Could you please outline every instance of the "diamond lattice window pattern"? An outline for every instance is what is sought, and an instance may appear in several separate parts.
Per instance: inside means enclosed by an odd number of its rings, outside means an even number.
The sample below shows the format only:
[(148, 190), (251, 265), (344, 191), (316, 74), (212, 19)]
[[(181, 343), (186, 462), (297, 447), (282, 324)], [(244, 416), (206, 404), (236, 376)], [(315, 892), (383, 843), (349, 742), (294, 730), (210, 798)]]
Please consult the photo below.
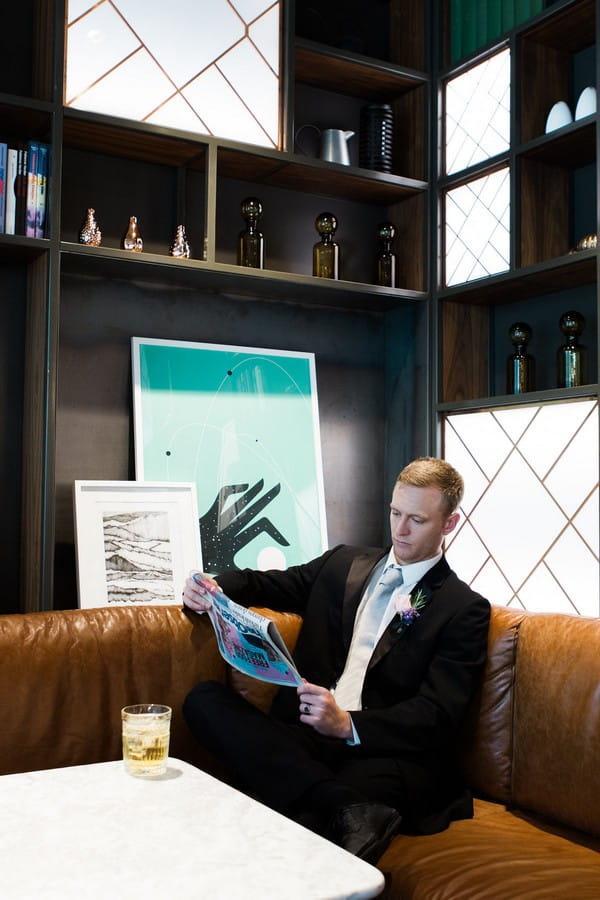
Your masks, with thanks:
[(446, 139), (445, 149), (446, 169), (447, 174), (452, 174), (508, 150), (510, 137), (510, 50), (503, 50), (447, 82), (445, 88), (445, 115), (444, 119)]
[(510, 173), (507, 167), (448, 191), (445, 196), (445, 235), (446, 245), (445, 262), (446, 284), (450, 286), (505, 271), (509, 268), (510, 250)]
[(447, 556), (459, 575), (494, 604), (540, 611), (554, 611), (597, 617), (600, 613), (599, 548), (599, 413), (597, 400), (581, 400), (450, 415), (444, 420), (444, 456), (463, 474), (466, 488), (459, 527), (448, 542)]
[(279, 147), (279, 107), (280, 1), (266, 0), (171, 0), (167, 4), (158, 0), (100, 0), (68, 0), (65, 105), (104, 114), (271, 147)]

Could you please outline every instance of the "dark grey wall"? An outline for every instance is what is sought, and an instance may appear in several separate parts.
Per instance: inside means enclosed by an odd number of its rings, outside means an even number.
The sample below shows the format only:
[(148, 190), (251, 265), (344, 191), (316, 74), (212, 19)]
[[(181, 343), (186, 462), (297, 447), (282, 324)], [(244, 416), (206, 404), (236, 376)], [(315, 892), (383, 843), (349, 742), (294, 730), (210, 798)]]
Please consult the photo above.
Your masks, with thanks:
[(74, 479), (134, 479), (130, 344), (132, 336), (200, 341), (315, 352), (329, 541), (377, 544), (387, 541), (387, 506), (390, 487), (397, 470), (411, 456), (416, 435), (413, 421), (415, 396), (415, 309), (410, 305), (387, 315), (246, 299), (172, 287), (65, 275), (62, 282), (57, 424), (57, 509), (56, 532), (60, 566), (72, 566), (73, 521), (72, 486)]

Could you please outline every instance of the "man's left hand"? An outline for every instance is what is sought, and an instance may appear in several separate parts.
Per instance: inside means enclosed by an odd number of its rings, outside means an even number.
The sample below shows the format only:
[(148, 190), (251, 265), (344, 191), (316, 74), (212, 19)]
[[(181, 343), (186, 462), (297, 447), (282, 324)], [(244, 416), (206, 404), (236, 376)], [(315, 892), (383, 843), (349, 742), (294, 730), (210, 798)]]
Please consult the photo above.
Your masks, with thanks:
[(297, 688), (300, 712), (300, 721), (313, 727), (319, 733), (328, 737), (334, 737), (346, 740), (352, 740), (353, 733), (350, 713), (340, 708), (329, 690), (321, 686), (305, 682)]

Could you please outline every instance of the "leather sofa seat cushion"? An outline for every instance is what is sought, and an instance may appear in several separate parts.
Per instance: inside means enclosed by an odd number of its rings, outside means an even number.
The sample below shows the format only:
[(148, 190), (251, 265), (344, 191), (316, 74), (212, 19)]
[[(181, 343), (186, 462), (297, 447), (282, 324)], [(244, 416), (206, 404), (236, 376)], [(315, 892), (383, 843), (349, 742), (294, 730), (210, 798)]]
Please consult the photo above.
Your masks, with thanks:
[(512, 813), (503, 806), (490, 801), (475, 799), (475, 818), (453, 822), (446, 831), (426, 836), (397, 836), (377, 865), (386, 875), (387, 888), (383, 896), (398, 898), (409, 897), (413, 900), (514, 900), (521, 897), (530, 900), (551, 900), (571, 896), (577, 900), (597, 900), (600, 896), (600, 841), (581, 834), (535, 820), (530, 822), (522, 813)]

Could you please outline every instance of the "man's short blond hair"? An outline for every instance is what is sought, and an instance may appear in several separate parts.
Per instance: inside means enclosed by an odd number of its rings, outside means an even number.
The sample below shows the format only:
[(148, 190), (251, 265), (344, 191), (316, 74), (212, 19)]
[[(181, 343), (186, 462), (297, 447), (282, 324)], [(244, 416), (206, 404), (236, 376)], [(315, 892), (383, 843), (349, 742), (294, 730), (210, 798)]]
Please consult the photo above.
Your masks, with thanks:
[(431, 457), (420, 457), (411, 462), (400, 472), (395, 483), (419, 487), (435, 487), (441, 491), (446, 512), (449, 516), (456, 511), (462, 501), (464, 494), (464, 482), (458, 471), (445, 460)]

